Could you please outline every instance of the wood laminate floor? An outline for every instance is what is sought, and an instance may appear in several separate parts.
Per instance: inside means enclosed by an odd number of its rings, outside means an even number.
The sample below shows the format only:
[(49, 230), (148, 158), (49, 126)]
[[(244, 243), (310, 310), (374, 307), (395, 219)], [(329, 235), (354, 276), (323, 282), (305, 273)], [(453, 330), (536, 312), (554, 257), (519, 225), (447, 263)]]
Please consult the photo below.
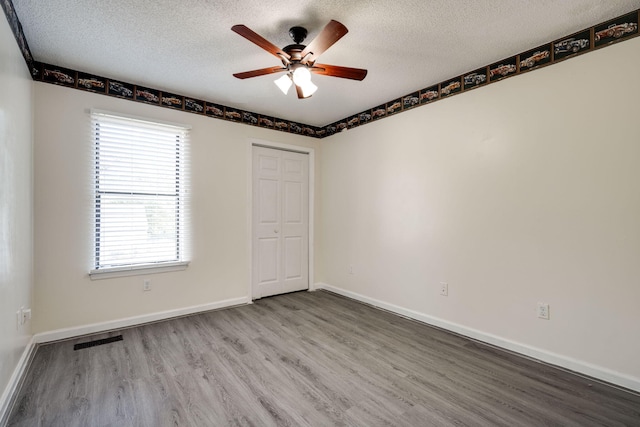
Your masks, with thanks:
[[(91, 337), (39, 346), (9, 420), (9, 426), (381, 426), (542, 426), (551, 425), (566, 426), (617, 425), (640, 426), (640, 396), (590, 380), (323, 291), (296, 293), (258, 300), (254, 304), (185, 317)], [(74, 344), (121, 334), (122, 341), (74, 351)]]

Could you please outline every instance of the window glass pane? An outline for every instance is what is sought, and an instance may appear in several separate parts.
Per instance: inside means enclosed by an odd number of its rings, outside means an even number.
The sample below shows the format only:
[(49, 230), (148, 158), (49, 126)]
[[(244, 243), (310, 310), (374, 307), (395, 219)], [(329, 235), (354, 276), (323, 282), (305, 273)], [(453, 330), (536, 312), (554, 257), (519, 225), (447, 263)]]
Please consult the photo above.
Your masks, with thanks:
[(99, 229), (99, 240), (98, 245), (100, 265), (104, 267), (129, 264), (174, 261), (178, 260), (178, 233), (177, 197), (133, 196), (124, 197), (117, 195), (104, 194), (100, 196), (99, 208), (100, 218), (98, 225)]
[(162, 138), (150, 143), (142, 141), (114, 141), (108, 139), (109, 134), (103, 130), (105, 126), (101, 126), (100, 131), (99, 149), (100, 157), (99, 168), (100, 180), (99, 185), (101, 191), (151, 193), (176, 194), (177, 169), (179, 165), (178, 158), (178, 149), (175, 135), (166, 135)]

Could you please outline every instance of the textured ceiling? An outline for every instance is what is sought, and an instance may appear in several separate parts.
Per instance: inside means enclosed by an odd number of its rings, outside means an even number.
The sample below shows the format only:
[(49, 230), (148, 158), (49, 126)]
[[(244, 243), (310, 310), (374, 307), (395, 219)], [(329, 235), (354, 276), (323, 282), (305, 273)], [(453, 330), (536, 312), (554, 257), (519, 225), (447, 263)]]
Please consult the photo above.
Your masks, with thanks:
[[(376, 0), (250, 0), (12, 0), (33, 55), (36, 60), (256, 112), (318, 126), (322, 126), (422, 88), (535, 47), (639, 8), (640, 0), (396, 0), (392, 1)], [(272, 82), (280, 75), (240, 80), (233, 77), (233, 73), (280, 65), (276, 58), (230, 30), (234, 24), (244, 24), (279, 47), (291, 44), (287, 29), (295, 25), (305, 26), (309, 32), (306, 44), (332, 19), (341, 21), (350, 32), (323, 54), (318, 62), (368, 69), (369, 73), (363, 82), (316, 75), (312, 79), (320, 88), (312, 98), (298, 101), (293, 90), (285, 97)]]

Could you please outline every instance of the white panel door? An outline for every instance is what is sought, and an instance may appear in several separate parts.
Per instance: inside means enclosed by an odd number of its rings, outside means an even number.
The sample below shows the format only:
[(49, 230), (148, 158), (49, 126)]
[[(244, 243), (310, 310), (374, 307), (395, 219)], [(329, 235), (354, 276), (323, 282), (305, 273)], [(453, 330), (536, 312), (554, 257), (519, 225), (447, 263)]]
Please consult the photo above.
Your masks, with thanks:
[(286, 151), (253, 146), (253, 191), (252, 282), (252, 298), (257, 299), (267, 296), (307, 289), (309, 288), (308, 231), (309, 226), (308, 213), (309, 200), (308, 155)]

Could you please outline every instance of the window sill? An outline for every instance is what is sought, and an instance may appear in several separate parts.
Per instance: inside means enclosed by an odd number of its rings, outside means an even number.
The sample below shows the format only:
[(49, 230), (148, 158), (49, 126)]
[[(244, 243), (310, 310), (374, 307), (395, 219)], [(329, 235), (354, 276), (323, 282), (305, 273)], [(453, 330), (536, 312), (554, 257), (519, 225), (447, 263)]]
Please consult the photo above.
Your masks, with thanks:
[(188, 266), (190, 262), (169, 262), (171, 263), (139, 265), (124, 267), (107, 268), (89, 271), (89, 276), (91, 280), (98, 280), (118, 277), (122, 277), (138, 275), (151, 274), (185, 270)]

